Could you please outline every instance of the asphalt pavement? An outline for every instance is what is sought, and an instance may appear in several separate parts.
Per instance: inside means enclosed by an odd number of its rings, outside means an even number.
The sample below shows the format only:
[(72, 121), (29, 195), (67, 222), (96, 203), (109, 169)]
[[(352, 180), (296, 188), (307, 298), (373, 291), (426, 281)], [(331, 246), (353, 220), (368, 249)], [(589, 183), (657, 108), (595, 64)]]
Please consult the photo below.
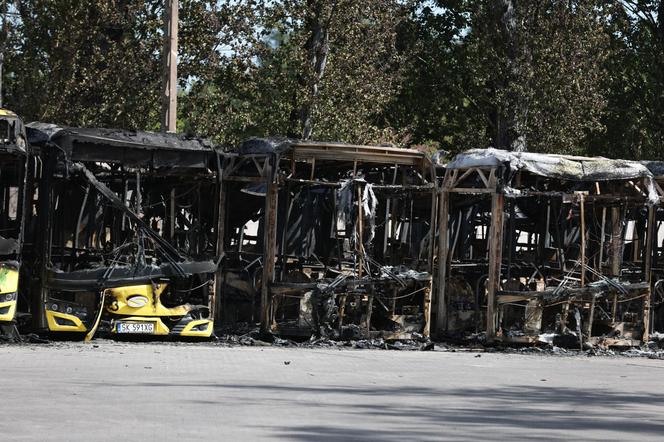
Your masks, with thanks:
[(492, 353), (314, 349), (259, 347), (225, 347), (207, 344), (121, 343), (99, 341), (88, 343), (63, 343), (47, 345), (0, 345), (1, 398), (0, 403), (0, 440), (115, 441), (226, 440), (357, 441), (570, 440), (664, 440), (664, 361), (644, 358), (531, 355)]

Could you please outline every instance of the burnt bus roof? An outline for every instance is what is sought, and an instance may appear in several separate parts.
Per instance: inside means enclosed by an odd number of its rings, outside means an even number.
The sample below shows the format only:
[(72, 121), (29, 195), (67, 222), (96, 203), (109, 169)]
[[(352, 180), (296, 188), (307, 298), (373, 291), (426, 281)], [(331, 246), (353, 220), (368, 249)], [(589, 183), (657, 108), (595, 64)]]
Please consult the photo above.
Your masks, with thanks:
[(83, 161), (116, 162), (131, 166), (148, 166), (156, 168), (170, 167), (185, 168), (204, 168), (208, 167), (211, 156), (217, 154), (213, 144), (204, 139), (178, 134), (99, 128), (83, 128), (61, 127), (53, 124), (34, 122), (26, 125), (28, 138), (30, 145), (48, 149), (54, 147), (63, 152), (69, 161)]
[(386, 164), (391, 165), (397, 164), (423, 167), (429, 167), (433, 165), (427, 155), (421, 151), (395, 147), (391, 145), (364, 145), (336, 142), (313, 141), (292, 139), (281, 137), (274, 137), (262, 138), (254, 137), (241, 142), (239, 146), (229, 151), (240, 156), (274, 155), (306, 160), (313, 158), (324, 161), (355, 161), (366, 163)]

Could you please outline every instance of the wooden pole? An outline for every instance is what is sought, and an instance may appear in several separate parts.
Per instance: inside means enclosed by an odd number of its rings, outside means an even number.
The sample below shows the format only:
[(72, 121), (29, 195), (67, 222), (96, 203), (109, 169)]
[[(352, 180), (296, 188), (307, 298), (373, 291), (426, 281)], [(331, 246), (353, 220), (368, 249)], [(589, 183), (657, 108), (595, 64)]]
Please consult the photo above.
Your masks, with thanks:
[(496, 295), (500, 287), (502, 256), (503, 223), (504, 219), (504, 195), (495, 191), (492, 195), (492, 205), (491, 224), (489, 240), (489, 255), (487, 297), (487, 306), (486, 331), (487, 339), (490, 343), (496, 336), (496, 322), (495, 317)]
[(161, 129), (165, 132), (175, 133), (177, 122), (177, 62), (178, 44), (179, 0), (167, 0), (166, 7), (164, 13), (164, 39), (163, 62), (163, 83), (162, 114)]

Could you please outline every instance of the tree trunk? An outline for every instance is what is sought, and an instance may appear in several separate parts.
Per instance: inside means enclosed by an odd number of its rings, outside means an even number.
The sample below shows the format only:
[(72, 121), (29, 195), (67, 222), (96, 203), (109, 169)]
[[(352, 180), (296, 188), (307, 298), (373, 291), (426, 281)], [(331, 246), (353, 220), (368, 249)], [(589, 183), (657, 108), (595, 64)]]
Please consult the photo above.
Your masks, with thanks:
[(523, 92), (519, 91), (517, 87), (524, 77), (523, 72), (524, 68), (523, 64), (528, 62), (527, 49), (521, 45), (523, 38), (521, 34), (523, 30), (519, 25), (519, 16), (524, 11), (517, 12), (517, 0), (494, 0), (495, 13), (494, 17), (501, 38), (499, 40), (503, 47), (507, 72), (507, 77), (502, 84), (502, 88), (507, 91), (506, 102), (498, 110), (496, 116), (496, 133), (494, 141), (495, 147), (515, 151), (525, 151), (527, 146), (526, 135), (528, 104)]
[(308, 16), (306, 22), (307, 31), (310, 36), (307, 43), (309, 70), (307, 78), (307, 96), (301, 108), (300, 115), (300, 119), (302, 130), (302, 139), (306, 140), (311, 138), (314, 124), (313, 119), (313, 115), (316, 99), (318, 95), (320, 82), (324, 74), (329, 50), (329, 27), (330, 17), (324, 17), (324, 9), (325, 1), (317, 0), (312, 0), (308, 2), (308, 9), (311, 11)]

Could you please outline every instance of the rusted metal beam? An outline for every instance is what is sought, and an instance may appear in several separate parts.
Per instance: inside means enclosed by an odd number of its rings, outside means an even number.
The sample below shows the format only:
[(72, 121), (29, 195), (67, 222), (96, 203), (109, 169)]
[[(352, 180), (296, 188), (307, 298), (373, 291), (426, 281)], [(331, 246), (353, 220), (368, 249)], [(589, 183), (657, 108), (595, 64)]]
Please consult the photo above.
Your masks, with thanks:
[[(653, 246), (657, 240), (656, 217), (656, 207), (652, 205), (648, 207), (647, 231), (646, 238), (646, 247), (644, 259), (644, 275), (649, 284), (650, 290), (652, 290), (652, 262)], [(649, 340), (650, 326), (650, 303), (651, 293), (647, 293), (649, 294), (643, 298), (643, 331), (642, 340), (645, 344)]]
[[(226, 199), (227, 193), (224, 181), (224, 167), (220, 165), (218, 172), (218, 185), (217, 214), (216, 237), (216, 255), (221, 259), (225, 252), (225, 246), (224, 241), (225, 237), (226, 205)], [(221, 295), (224, 273), (220, 264), (214, 276), (214, 290), (211, 301), (212, 308), (211, 315), (215, 321), (221, 321), (222, 310), (221, 305), (222, 295)]]
[(439, 195), (438, 210), (438, 265), (436, 293), (436, 303), (437, 307), (436, 320), (436, 332), (439, 336), (443, 334), (447, 331), (447, 308), (446, 285), (448, 266), (448, 251), (449, 201), (449, 193), (444, 188)]
[(319, 160), (340, 161), (357, 161), (360, 163), (378, 163), (407, 165), (418, 167), (423, 163), (429, 162), (428, 158), (421, 152), (414, 150), (389, 147), (353, 145), (338, 143), (309, 143), (299, 142), (293, 144), (293, 151), (290, 156), (297, 160), (309, 160), (314, 157)]
[(581, 279), (580, 283), (581, 287), (585, 287), (586, 261), (586, 237), (585, 214), (585, 210), (584, 195), (580, 193), (579, 197), (580, 213), (580, 226), (581, 230), (580, 234), (581, 270)]
[(492, 341), (496, 335), (496, 321), (495, 317), (496, 297), (496, 293), (500, 290), (500, 286), (502, 255), (502, 248), (504, 213), (504, 194), (496, 192), (492, 196), (492, 201), (491, 224), (489, 238), (489, 260), (487, 290), (487, 303), (486, 332), (488, 341)]
[(611, 274), (615, 277), (620, 276), (621, 271), (623, 239), (622, 235), (621, 214), (621, 207), (611, 207), (612, 225), (611, 250)]
[[(428, 268), (428, 273), (433, 274), (434, 268), (435, 238), (435, 234), (437, 227), (437, 219), (436, 219), (438, 200), (436, 189), (431, 190), (431, 207), (430, 222), (429, 241)], [(429, 337), (431, 333), (431, 327), (432, 305), (431, 306), (433, 287), (433, 278), (425, 292), (424, 301), (424, 317), (425, 323), (423, 333), (424, 336)], [(436, 173), (432, 169), (432, 176)]]
[(263, 252), (263, 266), (261, 290), (261, 313), (260, 317), (261, 321), (261, 330), (264, 334), (270, 331), (271, 319), (270, 285), (274, 280), (277, 228), (277, 219), (278, 189), (274, 179), (275, 173), (273, 161), (271, 160), (265, 164), (265, 176), (267, 187), (265, 199), (265, 210), (263, 222)]

